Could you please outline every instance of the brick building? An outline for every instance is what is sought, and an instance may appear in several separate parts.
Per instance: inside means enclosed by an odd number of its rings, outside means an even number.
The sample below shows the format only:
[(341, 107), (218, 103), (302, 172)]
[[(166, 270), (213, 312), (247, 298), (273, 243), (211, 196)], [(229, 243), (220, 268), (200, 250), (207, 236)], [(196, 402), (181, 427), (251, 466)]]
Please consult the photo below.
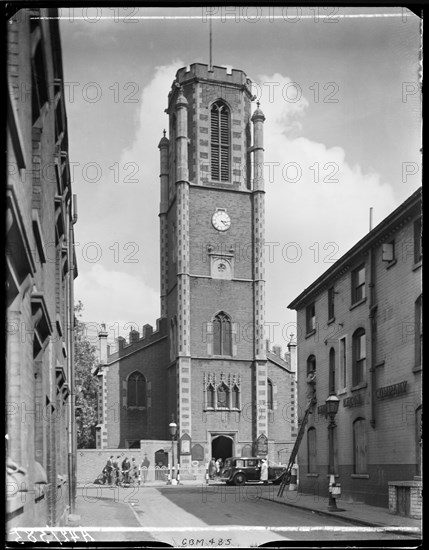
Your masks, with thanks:
[(57, 9), (20, 9), (9, 22), (7, 62), (8, 91), (7, 158), (8, 162), (6, 228), (7, 343), (6, 354), (7, 444), (7, 526), (40, 526), (64, 524), (73, 502), (70, 484), (74, 479), (73, 398), (73, 283), (77, 273), (73, 242), (73, 203), (68, 160), (67, 120), (65, 111), (61, 49), (58, 20), (41, 20), (39, 15), (56, 17)]
[[(297, 310), (298, 329), (298, 401), (301, 414), (306, 407), (309, 395), (306, 380), (311, 371), (316, 371), (316, 390), (317, 404), (309, 420), (299, 453), (300, 486), (303, 491), (326, 495), (328, 490), (328, 422), (325, 402), (328, 395), (335, 394), (340, 399), (334, 438), (334, 466), (344, 497), (377, 505), (388, 506), (388, 482), (402, 481), (411, 488), (421, 474), (420, 434), (421, 426), (421, 381), (422, 367), (421, 344), (421, 189), (416, 192), (363, 238), (292, 302), (288, 307)], [(403, 506), (410, 509), (410, 501)], [(405, 501), (410, 497), (404, 492)]]
[(203, 462), (212, 456), (225, 458), (234, 455), (250, 456), (255, 453), (284, 461), (293, 445), (295, 412), (293, 406), (296, 377), (282, 357), (267, 355), (264, 337), (264, 183), (261, 170), (250, 169), (263, 163), (263, 125), (265, 118), (259, 107), (251, 114), (251, 82), (242, 71), (194, 64), (178, 71), (168, 97), (169, 139), (164, 135), (160, 142), (160, 179), (161, 315), (155, 331), (146, 324), (143, 337), (134, 330), (127, 345), (122, 340), (116, 353), (107, 354), (107, 332), (100, 333), (101, 364), (97, 371), (100, 381), (98, 448), (138, 446), (141, 440), (168, 439), (168, 425), (173, 415), (178, 426), (180, 464), (185, 468), (193, 461)]

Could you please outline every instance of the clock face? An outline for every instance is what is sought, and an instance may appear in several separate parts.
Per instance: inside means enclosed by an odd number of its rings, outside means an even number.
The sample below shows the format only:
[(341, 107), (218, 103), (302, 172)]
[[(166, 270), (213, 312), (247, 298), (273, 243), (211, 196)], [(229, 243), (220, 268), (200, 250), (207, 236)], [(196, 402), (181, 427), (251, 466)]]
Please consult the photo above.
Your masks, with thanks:
[(212, 223), (215, 228), (219, 231), (225, 231), (230, 228), (231, 222), (230, 218), (228, 214), (225, 210), (224, 210), (218, 210), (213, 214), (212, 219)]

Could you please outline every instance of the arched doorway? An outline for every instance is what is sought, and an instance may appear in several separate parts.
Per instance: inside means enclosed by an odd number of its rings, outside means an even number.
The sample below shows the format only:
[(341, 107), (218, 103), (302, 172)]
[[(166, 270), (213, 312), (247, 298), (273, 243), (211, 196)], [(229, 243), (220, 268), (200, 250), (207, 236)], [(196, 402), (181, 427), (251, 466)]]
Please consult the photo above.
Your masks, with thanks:
[(211, 456), (216, 459), (221, 458), (224, 463), (226, 458), (229, 458), (233, 456), (233, 441), (231, 437), (224, 436), (214, 436), (212, 440), (212, 452)]

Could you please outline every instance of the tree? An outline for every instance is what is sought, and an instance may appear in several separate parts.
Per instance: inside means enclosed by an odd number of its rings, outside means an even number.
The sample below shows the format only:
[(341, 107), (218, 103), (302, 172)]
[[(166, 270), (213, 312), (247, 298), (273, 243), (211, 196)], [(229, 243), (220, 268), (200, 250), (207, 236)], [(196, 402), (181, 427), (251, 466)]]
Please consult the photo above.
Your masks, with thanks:
[(80, 300), (74, 307), (75, 317), (75, 386), (76, 400), (75, 407), (77, 438), (77, 448), (96, 448), (97, 403), (98, 383), (97, 378), (92, 375), (92, 370), (97, 362), (97, 348), (89, 341), (86, 331), (85, 323), (80, 320), (84, 306)]

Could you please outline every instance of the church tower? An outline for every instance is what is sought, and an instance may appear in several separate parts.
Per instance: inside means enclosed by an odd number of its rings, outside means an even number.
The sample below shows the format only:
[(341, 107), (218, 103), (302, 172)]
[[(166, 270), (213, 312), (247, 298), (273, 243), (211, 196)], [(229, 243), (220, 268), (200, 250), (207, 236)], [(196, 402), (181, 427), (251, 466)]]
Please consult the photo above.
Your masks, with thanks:
[(259, 107), (251, 114), (252, 99), (251, 82), (242, 71), (197, 64), (178, 70), (168, 97), (169, 130), (160, 141), (161, 314), (168, 324), (169, 359), (166, 391), (168, 414), (178, 423), (179, 461), (185, 468), (193, 459), (202, 460), (216, 457), (263, 455), (268, 452), (267, 365), (264, 336), (264, 228), (263, 127), (265, 118)]

